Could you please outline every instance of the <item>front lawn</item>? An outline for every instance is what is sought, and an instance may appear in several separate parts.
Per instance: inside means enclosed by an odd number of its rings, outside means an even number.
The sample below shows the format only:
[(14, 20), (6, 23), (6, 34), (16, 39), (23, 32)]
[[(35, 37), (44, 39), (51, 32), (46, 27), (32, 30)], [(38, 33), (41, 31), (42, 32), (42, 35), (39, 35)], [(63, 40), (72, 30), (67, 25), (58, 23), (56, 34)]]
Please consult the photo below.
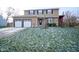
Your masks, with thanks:
[(79, 29), (75, 28), (61, 28), (55, 27), (57, 28), (54, 27), (52, 28), (43, 29), (37, 28), (28, 28), (20, 32), (18, 32), (11, 36), (5, 38), (1, 38), (0, 41), (0, 51), (10, 51), (8, 52), (12, 51), (10, 52), (14, 51), (19, 52), (24, 52), (24, 51), (28, 52), (26, 51), (31, 52), (37, 52), (35, 51), (43, 52), (47, 51), (48, 53), (48, 51), (52, 52), (50, 51), (55, 52), (60, 52), (71, 51), (69, 52), (73, 51), (71, 52), (79, 51)]

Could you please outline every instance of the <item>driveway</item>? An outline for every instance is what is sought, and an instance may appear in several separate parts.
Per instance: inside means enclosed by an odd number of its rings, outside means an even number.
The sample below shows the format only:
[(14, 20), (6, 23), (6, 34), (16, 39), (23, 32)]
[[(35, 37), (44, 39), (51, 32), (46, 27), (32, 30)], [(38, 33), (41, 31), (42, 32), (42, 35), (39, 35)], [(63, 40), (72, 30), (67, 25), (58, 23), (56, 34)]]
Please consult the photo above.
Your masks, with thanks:
[(23, 30), (25, 28), (1, 28), (0, 31), (0, 38), (6, 36), (8, 36), (15, 33), (16, 32)]

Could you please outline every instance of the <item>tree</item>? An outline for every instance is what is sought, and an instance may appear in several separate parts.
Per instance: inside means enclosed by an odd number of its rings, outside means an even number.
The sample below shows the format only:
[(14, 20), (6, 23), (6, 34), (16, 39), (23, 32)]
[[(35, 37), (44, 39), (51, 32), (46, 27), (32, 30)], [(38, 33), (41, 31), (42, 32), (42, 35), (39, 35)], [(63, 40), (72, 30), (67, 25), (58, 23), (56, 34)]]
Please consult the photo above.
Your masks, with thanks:
[(6, 25), (6, 21), (3, 16), (3, 10), (0, 9), (0, 27), (5, 27)]
[(6, 17), (7, 26), (11, 26), (10, 25), (9, 21), (8, 23), (9, 19), (10, 18), (14, 15), (15, 11), (16, 10), (12, 7), (8, 7), (6, 11), (7, 19)]
[(11, 7), (8, 7), (6, 13), (7, 13), (7, 17), (6, 21), (8, 21), (8, 18), (11, 16), (15, 13), (15, 9)]
[(68, 27), (72, 26), (75, 26), (76, 22), (76, 16), (71, 14), (71, 12), (67, 11), (66, 13), (65, 11), (64, 20), (64, 25), (66, 26), (70, 26)]
[(3, 12), (0, 8), (0, 15), (3, 15)]

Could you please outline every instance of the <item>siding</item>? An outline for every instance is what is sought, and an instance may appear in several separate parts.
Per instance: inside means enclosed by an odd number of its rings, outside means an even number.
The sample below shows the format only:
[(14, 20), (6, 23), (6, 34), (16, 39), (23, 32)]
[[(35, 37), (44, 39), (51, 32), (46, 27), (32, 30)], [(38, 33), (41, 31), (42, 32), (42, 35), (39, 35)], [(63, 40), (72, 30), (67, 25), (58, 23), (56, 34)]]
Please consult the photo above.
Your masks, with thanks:
[[(35, 11), (35, 14), (28, 14), (29, 11), (31, 11), (31, 10), (25, 10), (24, 13), (25, 16), (37, 16), (37, 17), (58, 17), (59, 16), (59, 9), (50, 9), (53, 10), (53, 14), (50, 13), (50, 14), (48, 14), (46, 13), (46, 10), (49, 10), (49, 9), (40, 9), (43, 10), (43, 12), (44, 14), (40, 13), (40, 14), (37, 14), (37, 12), (36, 12), (37, 10), (34, 10)], [(38, 10), (39, 11), (39, 9)], [(33, 11), (33, 10), (32, 11)]]

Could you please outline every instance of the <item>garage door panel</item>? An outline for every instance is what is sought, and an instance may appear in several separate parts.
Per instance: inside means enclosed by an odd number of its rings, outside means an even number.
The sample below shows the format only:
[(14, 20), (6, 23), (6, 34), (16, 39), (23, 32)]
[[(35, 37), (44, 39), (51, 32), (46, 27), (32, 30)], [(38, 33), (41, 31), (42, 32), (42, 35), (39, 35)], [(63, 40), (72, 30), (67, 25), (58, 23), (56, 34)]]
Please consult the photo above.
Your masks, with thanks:
[(22, 21), (15, 21), (15, 27), (22, 27)]
[(24, 23), (24, 27), (31, 27), (31, 21), (25, 20)]

